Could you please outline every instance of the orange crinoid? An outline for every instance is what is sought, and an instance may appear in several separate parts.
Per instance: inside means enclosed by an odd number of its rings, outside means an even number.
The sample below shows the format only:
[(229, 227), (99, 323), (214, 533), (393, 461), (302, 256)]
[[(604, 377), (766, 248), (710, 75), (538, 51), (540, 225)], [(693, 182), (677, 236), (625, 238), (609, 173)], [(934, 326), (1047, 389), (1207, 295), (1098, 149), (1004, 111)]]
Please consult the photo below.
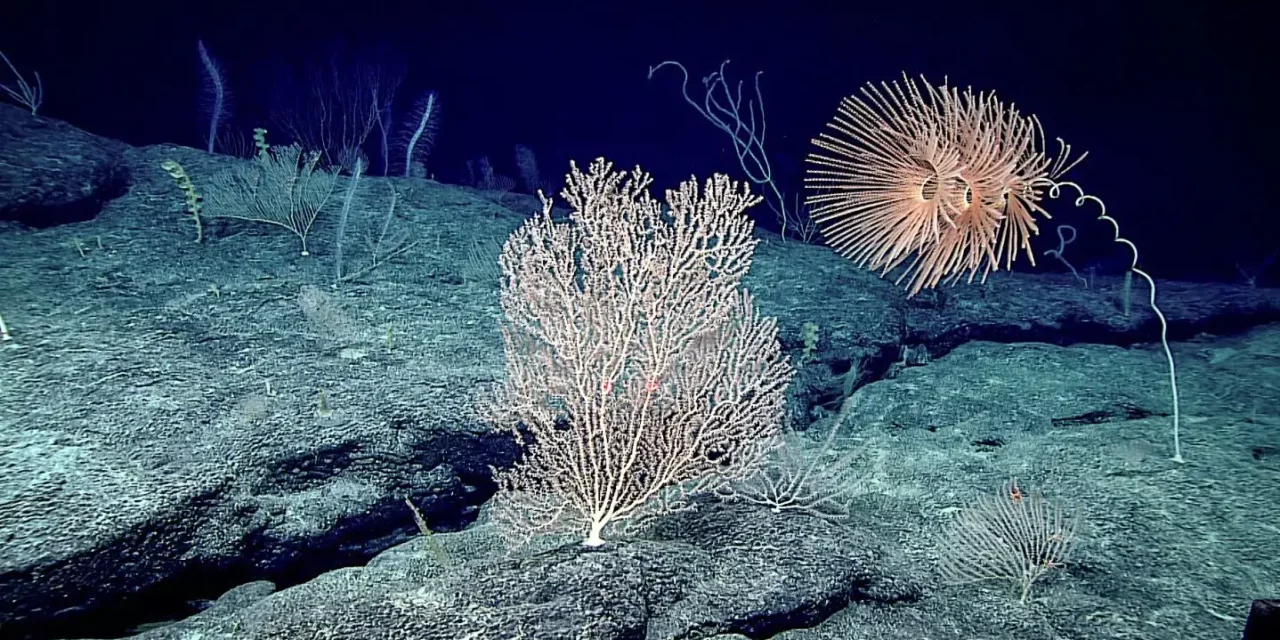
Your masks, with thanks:
[(808, 198), (812, 217), (834, 249), (858, 264), (884, 273), (907, 264), (898, 281), (909, 278), (909, 294), (963, 277), (1010, 267), (1021, 250), (1034, 263), (1028, 239), (1039, 232), (1034, 214), (1048, 215), (1040, 206), (1044, 185), (1061, 175), (1085, 156), (1068, 163), (1069, 146), (1064, 145), (1056, 159), (1045, 154), (1044, 135), (1037, 119), (999, 101), (993, 94), (916, 82), (904, 76), (903, 82), (867, 84), (858, 96), (845, 97), (828, 129), (812, 142), (820, 149), (807, 157), (810, 165), (806, 185), (816, 192)]

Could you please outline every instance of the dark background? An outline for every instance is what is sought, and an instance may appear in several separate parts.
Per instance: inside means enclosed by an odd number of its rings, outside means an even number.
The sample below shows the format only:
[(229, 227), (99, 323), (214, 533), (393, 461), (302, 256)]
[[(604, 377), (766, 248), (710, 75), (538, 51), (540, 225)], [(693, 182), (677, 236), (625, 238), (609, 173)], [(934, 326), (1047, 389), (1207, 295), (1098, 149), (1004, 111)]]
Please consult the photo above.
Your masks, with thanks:
[[(201, 147), (200, 73), (195, 40), (202, 39), (224, 69), (236, 96), (235, 125), (245, 130), (268, 123), (273, 67), (325, 61), (333, 51), (378, 46), (397, 52), (409, 70), (395, 111), (402, 116), (425, 89), (439, 90), (444, 115), (430, 165), (438, 180), (461, 181), (466, 160), (488, 154), (500, 173), (513, 175), (512, 146), (521, 143), (535, 150), (544, 176), (562, 175), (570, 158), (583, 163), (603, 155), (625, 168), (640, 163), (662, 188), (688, 177), (722, 170), (743, 178), (727, 137), (701, 118), (680, 96), (680, 71), (668, 67), (650, 82), (647, 68), (666, 59), (684, 62), (692, 77), (691, 92), (701, 97), (699, 80), (728, 57), (730, 77), (747, 81), (762, 69), (770, 154), (784, 189), (798, 191), (809, 141), (832, 115), (839, 100), (867, 81), (893, 80), (907, 73), (990, 91), (1040, 117), (1049, 138), (1061, 137), (1091, 155), (1069, 175), (1105, 201), (1157, 277), (1238, 280), (1236, 264), (1255, 265), (1280, 245), (1273, 194), (1277, 136), (1273, 101), (1274, 67), (1262, 61), (1277, 39), (1257, 2), (1169, 2), (1157, 8), (1126, 2), (682, 2), (505, 3), (468, 0), (387, 3), (374, 0), (144, 3), (29, 0), (0, 9), (0, 47), (21, 71), (39, 70), (47, 87), (42, 115), (63, 119), (89, 131), (139, 145), (172, 142)], [(1082, 240), (1067, 252), (1079, 265), (1110, 252), (1109, 229), (1058, 201), (1036, 251), (1055, 246), (1054, 221), (1076, 224)], [(1279, 266), (1263, 281), (1280, 282)]]

